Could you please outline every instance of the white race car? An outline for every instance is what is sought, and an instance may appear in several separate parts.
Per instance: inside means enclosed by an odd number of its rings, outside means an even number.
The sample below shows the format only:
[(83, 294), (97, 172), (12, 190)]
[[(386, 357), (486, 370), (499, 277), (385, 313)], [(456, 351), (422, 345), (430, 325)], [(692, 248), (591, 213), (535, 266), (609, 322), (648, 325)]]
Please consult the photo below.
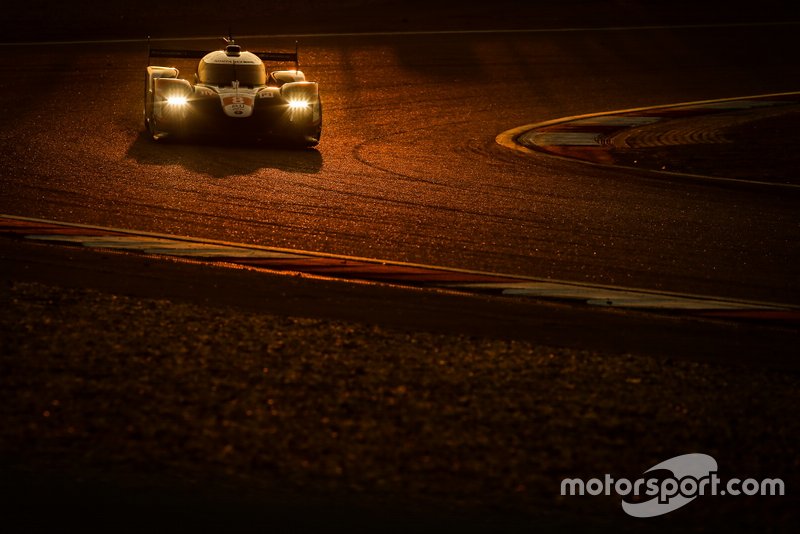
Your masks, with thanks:
[[(179, 71), (176, 67), (148, 66), (146, 70), (144, 105), (145, 126), (154, 139), (170, 136), (193, 137), (211, 135), (235, 136), (240, 135), (250, 139), (279, 139), (304, 146), (316, 146), (320, 140), (322, 121), (322, 107), (317, 83), (308, 81), (299, 69), (297, 49), (294, 53), (257, 52), (244, 51), (232, 39), (225, 39), (227, 44), (224, 50), (209, 52), (187, 50), (149, 49), (149, 57), (170, 58), (200, 58), (193, 83), (179, 77)], [(277, 70), (267, 74), (264, 61), (295, 62), (295, 70)]]

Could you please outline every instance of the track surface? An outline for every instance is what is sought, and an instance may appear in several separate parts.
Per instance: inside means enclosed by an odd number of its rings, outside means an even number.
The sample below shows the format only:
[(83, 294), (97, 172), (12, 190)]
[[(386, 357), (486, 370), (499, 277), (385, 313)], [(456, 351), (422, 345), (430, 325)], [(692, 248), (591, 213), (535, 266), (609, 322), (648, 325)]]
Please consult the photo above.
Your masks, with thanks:
[[(22, 47), (5, 46), (0, 53), (2, 69), (16, 73), (0, 84), (4, 128), (0, 140), (0, 212), (69, 221), (326, 252), (615, 285), (790, 303), (800, 302), (796, 262), (800, 254), (798, 195), (661, 180), (539, 157), (525, 158), (495, 144), (495, 135), (517, 125), (569, 115), (654, 104), (792, 90), (800, 85), (794, 57), (788, 53), (797, 27), (776, 26), (477, 34), (303, 37), (300, 57), (308, 76), (322, 84), (326, 124), (319, 150), (299, 151), (255, 146), (154, 144), (143, 135), (141, 100), (145, 43), (47, 46)], [(290, 47), (293, 40), (249, 38), (245, 44), (253, 49)], [(218, 46), (214, 40), (160, 44), (201, 48)], [(193, 63), (176, 64), (191, 75)]]
[[(792, 493), (788, 499), (711, 500), (687, 508), (664, 523), (624, 521), (617, 501), (557, 500), (558, 479), (606, 472), (635, 475), (647, 466), (688, 450), (706, 451), (720, 460), (728, 475), (796, 477), (796, 330), (770, 325), (666, 317), (486, 296), (451, 294), (270, 275), (8, 239), (0, 244), (6, 358), (3, 488), (20, 518), (86, 524), (102, 513), (117, 528), (135, 515), (152, 529), (151, 518), (131, 503), (173, 504), (207, 529), (212, 514), (228, 528), (256, 520), (275, 530), (276, 517), (297, 530), (298, 517), (333, 527), (327, 507), (350, 523), (384, 526), (388, 509), (407, 499), (420, 516), (403, 516), (405, 526), (426, 518), (418, 509), (452, 503), (463, 524), (475, 516), (508, 521), (507, 508), (524, 511), (519, 531), (548, 530), (548, 523), (529, 518), (553, 510), (571, 523), (590, 520), (583, 510), (629, 529), (672, 530), (683, 524), (777, 529), (797, 523)], [(0, 213), (291, 248), (677, 292), (798, 304), (798, 196), (750, 188), (670, 181), (544, 157), (523, 158), (493, 141), (508, 128), (587, 112), (797, 90), (796, 25), (726, 26), (727, 22), (791, 22), (767, 0), (746, 13), (721, 2), (527, 1), (522, 16), (501, 0), (482, 11), (464, 5), (446, 15), (445, 1), (405, 2), (391, 16), (377, 17), (361, 9), (364, 0), (342, 0), (321, 17), (300, 16), (313, 2), (269, 3), (283, 17), (268, 19), (244, 0), (250, 27), (237, 26), (237, 34), (662, 25), (660, 29), (303, 37), (300, 43), (304, 70), (322, 84), (326, 118), (323, 141), (317, 152), (251, 146), (151, 144), (141, 132), (141, 90), (145, 55), (144, 42), (0, 47)], [(209, 1), (195, 0), (176, 25), (184, 1), (118, 5), (91, 10), (91, 1), (46, 10), (47, 2), (20, 5), (0, 21), (7, 40), (92, 39), (141, 37), (143, 23), (158, 19), (153, 35), (181, 36), (224, 33), (230, 18), (220, 15), (217, 2), (202, 20), (196, 16)], [(244, 365), (279, 373), (303, 365), (301, 380), (287, 382), (286, 390), (308, 408), (286, 415), (276, 433), (284, 441), (276, 448), (262, 433), (273, 427), (240, 414), (224, 427), (221, 408), (231, 389), (209, 393)], [(399, 475), (385, 498), (393, 505), (367, 507), (377, 519), (337, 507), (338, 498), (377, 495), (368, 461)], [(408, 384), (436, 394), (409, 396), (386, 418), (387, 408), (374, 402), (385, 387)], [(357, 436), (308, 440), (355, 418), (393, 433), (369, 432), (366, 443)], [(343, 359), (320, 357), (339, 345), (319, 332), (352, 327), (328, 321), (331, 317), (358, 323), (341, 345)], [(276, 394), (271, 381), (236, 385), (244, 403)], [(257, 495), (245, 505), (248, 479), (279, 488), (280, 500)], [(294, 319), (253, 322), (256, 314), (318, 317), (308, 328), (291, 330)], [(566, 347), (544, 364), (522, 343)], [(245, 39), (250, 48), (292, 48), (294, 39)], [(453, 346), (455, 374), (441, 372), (448, 335), (461, 335)], [(450, 467), (451, 458), (487, 459), (480, 473)], [(146, 414), (147, 428), (168, 427), (164, 433), (129, 436), (131, 424)], [(484, 348), (483, 337), (511, 339), (512, 355)], [(412, 466), (431, 454), (447, 461), (421, 476)], [(155, 376), (159, 394), (141, 400), (140, 379)], [(142, 377), (140, 355), (167, 351)], [(30, 424), (56, 408), (73, 419), (52, 418), (53, 426)], [(269, 334), (297, 342), (297, 352), (272, 347)], [(160, 46), (218, 47), (219, 41), (160, 42)], [(187, 388), (199, 394), (187, 407), (204, 413), (194, 420), (185, 420)], [(323, 469), (344, 464), (349, 478), (337, 483)], [(230, 443), (241, 444), (243, 453), (209, 461)], [(400, 331), (393, 338), (359, 323), (383, 325)], [(441, 331), (430, 344), (412, 348), (417, 337)], [(201, 480), (221, 480), (207, 500)], [(711, 23), (719, 27), (667, 28), (669, 24)], [(362, 404), (342, 402), (341, 391), (358, 394)], [(71, 423), (81, 432), (76, 438), (57, 434)], [(483, 506), (474, 510), (457, 499), (470, 495)], [(243, 350), (239, 328), (257, 341)], [(399, 459), (396, 451), (415, 446), (418, 453)], [(468, 391), (467, 408), (452, 409)], [(207, 348), (221, 365), (200, 357)], [(519, 494), (519, 475), (531, 479)], [(305, 451), (298, 442), (326, 448)]]

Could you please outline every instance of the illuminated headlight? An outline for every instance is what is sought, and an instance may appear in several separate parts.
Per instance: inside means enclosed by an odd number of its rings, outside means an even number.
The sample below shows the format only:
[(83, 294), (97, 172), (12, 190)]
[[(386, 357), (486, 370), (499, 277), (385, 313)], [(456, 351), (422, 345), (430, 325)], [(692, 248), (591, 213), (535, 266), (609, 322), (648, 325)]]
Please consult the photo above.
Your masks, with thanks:
[(188, 102), (188, 98), (184, 96), (169, 96), (166, 101), (168, 105), (177, 106), (185, 106)]
[(304, 110), (309, 108), (310, 106), (309, 102), (305, 100), (289, 100), (288, 104), (290, 110)]

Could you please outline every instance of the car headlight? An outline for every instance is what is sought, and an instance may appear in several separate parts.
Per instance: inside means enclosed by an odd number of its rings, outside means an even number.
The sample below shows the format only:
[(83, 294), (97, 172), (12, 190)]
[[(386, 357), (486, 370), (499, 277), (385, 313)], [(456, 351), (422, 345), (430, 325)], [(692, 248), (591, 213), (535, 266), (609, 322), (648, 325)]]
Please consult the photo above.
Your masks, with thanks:
[(174, 106), (178, 106), (178, 107), (186, 105), (188, 102), (188, 98), (185, 96), (169, 96), (166, 101), (168, 105)]
[(293, 99), (294, 100), (289, 100), (288, 104), (290, 110), (304, 110), (309, 108), (310, 106), (309, 102), (305, 100)]

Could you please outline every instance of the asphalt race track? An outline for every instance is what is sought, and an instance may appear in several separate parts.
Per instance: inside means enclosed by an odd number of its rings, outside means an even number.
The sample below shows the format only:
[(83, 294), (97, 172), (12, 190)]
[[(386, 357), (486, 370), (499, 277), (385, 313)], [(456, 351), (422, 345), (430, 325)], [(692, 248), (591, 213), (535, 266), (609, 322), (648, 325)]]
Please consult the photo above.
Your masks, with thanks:
[[(147, 60), (145, 42), (17, 46), (2, 47), (2, 70), (15, 73), (0, 85), (4, 127), (0, 141), (1, 213), (223, 240), (603, 284), (787, 303), (800, 302), (796, 265), (799, 248), (797, 195), (654, 178), (625, 171), (608, 171), (542, 157), (522, 157), (494, 143), (496, 134), (518, 125), (578, 114), (648, 105), (794, 90), (799, 78), (790, 49), (796, 25), (722, 27), (306, 37), (301, 38), (301, 64), (309, 78), (320, 81), (326, 122), (319, 150), (296, 151), (278, 147), (152, 143), (142, 127), (142, 77)], [(291, 49), (294, 38), (245, 38), (241, 42), (254, 49)], [(159, 46), (214, 48), (219, 40), (159, 41)], [(185, 75), (193, 73), (193, 62), (176, 62)]]

